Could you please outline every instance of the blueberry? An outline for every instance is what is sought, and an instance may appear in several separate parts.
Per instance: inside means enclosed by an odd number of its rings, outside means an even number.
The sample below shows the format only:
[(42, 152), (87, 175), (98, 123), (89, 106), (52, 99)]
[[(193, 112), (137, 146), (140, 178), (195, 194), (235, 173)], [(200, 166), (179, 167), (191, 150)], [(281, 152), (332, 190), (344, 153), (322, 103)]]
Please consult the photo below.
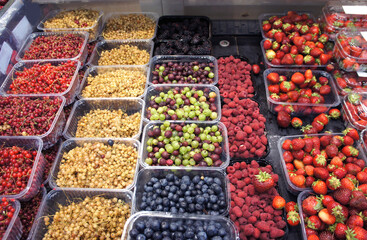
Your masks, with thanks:
[(167, 197), (168, 195), (168, 191), (164, 190), (161, 190), (160, 196), (161, 195), (163, 197)]
[(169, 229), (173, 232), (177, 231), (178, 227), (178, 226), (175, 222), (171, 222), (169, 226)]
[(144, 187), (144, 191), (149, 192), (153, 192), (153, 187), (145, 185), (147, 186)]
[(218, 194), (222, 193), (222, 189), (218, 184), (214, 184), (213, 183), (212, 188), (216, 194)]
[(155, 184), (154, 182), (153, 188), (158, 189), (162, 188), (161, 187), (161, 183), (160, 182), (156, 182)]
[(222, 185), (222, 181), (217, 177), (214, 178), (214, 183), (219, 184), (217, 185)]
[(187, 189), (187, 185), (183, 183), (182, 185), (181, 183), (180, 189), (184, 191)]
[(158, 205), (163, 203), (163, 202), (162, 198), (158, 197), (157, 197), (156, 201), (155, 201), (157, 205), (158, 203)]
[(185, 175), (186, 176), (183, 176), (181, 180), (182, 184), (190, 185), (191, 181), (189, 176)]
[(212, 209), (216, 211), (220, 209), (219, 208), (218, 204), (213, 204), (212, 207)]
[(169, 186), (168, 185), (168, 183), (167, 179), (160, 179), (160, 182), (163, 187)]
[(185, 191), (184, 195), (186, 196), (190, 196), (191, 195), (191, 191), (187, 190), (189, 191)]
[(184, 235), (185, 238), (187, 239), (194, 238), (195, 236), (194, 229), (190, 227), (188, 227)]
[(162, 239), (163, 240), (173, 240), (169, 237), (167, 236)]
[(170, 208), (168, 207), (163, 207), (163, 211), (166, 212), (170, 211)]
[(173, 214), (177, 214), (178, 212), (177, 208), (175, 207), (171, 207), (170, 212)]
[(189, 204), (193, 202), (193, 200), (191, 196), (186, 196), (185, 199), (185, 201)]
[(163, 206), (167, 207), (170, 206), (170, 202), (168, 198), (163, 198)]
[(135, 238), (139, 235), (139, 231), (135, 228), (132, 229), (132, 231), (131, 229), (129, 233), (130, 237)]
[(211, 237), (217, 235), (217, 231), (218, 232), (214, 224), (210, 224), (207, 228), (207, 233), (209, 237)]
[(151, 238), (154, 232), (151, 228), (147, 228), (144, 230), (144, 234), (147, 238)]
[(210, 199), (209, 197), (211, 203), (216, 203), (218, 201), (218, 197), (215, 195), (210, 195)]
[(163, 231), (168, 230), (170, 226), (169, 222), (165, 221), (162, 221), (161, 224), (161, 228)]
[(194, 221), (190, 219), (187, 220), (185, 225), (188, 226), (190, 226), (194, 224)]
[(176, 193), (178, 188), (175, 186), (171, 186), (170, 188), (170, 192), (175, 193)]
[(167, 181), (173, 181), (174, 179), (174, 174), (167, 174), (166, 177)]
[(176, 179), (174, 182), (174, 183), (176, 186), (180, 186), (181, 183), (180, 180)]
[[(168, 185), (164, 187), (164, 190), (168, 192), (170, 190), (170, 186)], [(163, 185), (162, 184), (162, 186), (163, 186)]]
[(164, 209), (162, 205), (157, 205), (155, 209), (155, 211), (164, 211)]
[(152, 177), (150, 180), (153, 184), (159, 182), (159, 179), (155, 177)]
[(208, 189), (207, 193), (210, 195), (214, 195), (215, 194), (213, 190), (212, 189)]
[(146, 240), (146, 236), (142, 234), (139, 234), (136, 238), (136, 240)]
[(145, 208), (146, 210), (147, 204), (146, 202), (142, 202), (140, 205), (140, 208), (144, 210)]
[(207, 240), (208, 238), (206, 233), (202, 231), (200, 231), (199, 233), (198, 231), (197, 238), (199, 240)]
[(162, 232), (154, 232), (153, 236), (153, 240), (161, 240), (163, 237), (161, 233)]
[(203, 206), (200, 204), (195, 204), (195, 209), (198, 211), (202, 211), (203, 210)]
[(227, 235), (227, 231), (223, 228), (220, 228), (218, 232), (218, 235), (223, 237)]
[(152, 208), (151, 207), (147, 207), (143, 210), (150, 211), (152, 211)]
[(184, 209), (180, 207), (178, 211), (178, 212), (183, 214), (184, 213), (186, 212), (185, 209)]
[(164, 237), (168, 237), (172, 235), (171, 234), (169, 231), (163, 231), (162, 234)]
[(197, 195), (195, 198), (196, 203), (199, 204), (203, 204), (205, 200), (203, 196)]
[(195, 210), (195, 204), (191, 203), (190, 202), (188, 209), (189, 212), (194, 212)]
[(143, 232), (145, 228), (145, 223), (143, 221), (139, 221), (138, 223), (137, 221), (135, 228), (136, 226), (136, 228), (139, 232)]
[(204, 179), (205, 183), (210, 185), (213, 184), (214, 181), (212, 177), (204, 177)]
[(187, 203), (185, 201), (181, 201), (180, 204), (181, 209), (182, 208), (186, 208), (187, 207)]
[(183, 239), (183, 234), (180, 232), (175, 232), (174, 235), (174, 239), (177, 240), (183, 240), (184, 238)]
[(169, 200), (173, 199), (174, 194), (171, 192), (169, 192), (168, 195), (168, 199), (171, 199)]
[(108, 145), (113, 146), (114, 145), (114, 141), (111, 139), (110, 139), (107, 141)]
[(215, 236), (210, 239), (212, 240), (222, 240), (222, 237), (218, 236)]

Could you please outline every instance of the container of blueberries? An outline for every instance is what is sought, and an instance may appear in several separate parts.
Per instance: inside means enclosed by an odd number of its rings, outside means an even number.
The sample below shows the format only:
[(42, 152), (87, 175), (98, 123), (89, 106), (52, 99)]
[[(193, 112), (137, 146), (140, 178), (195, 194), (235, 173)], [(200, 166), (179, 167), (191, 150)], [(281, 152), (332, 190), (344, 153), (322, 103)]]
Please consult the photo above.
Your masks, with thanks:
[(162, 239), (165, 237), (169, 237), (166, 239), (209, 239), (232, 240), (239, 240), (238, 232), (232, 221), (222, 216), (204, 216), (200, 215), (184, 217), (182, 216), (170, 214), (163, 214), (147, 212), (140, 212), (133, 215), (126, 222), (121, 240), (156, 239)]
[(151, 59), (149, 67), (148, 80), (148, 84), (209, 84), (216, 85), (218, 82), (218, 66), (217, 59), (212, 56), (189, 56), (179, 55), (173, 56), (159, 55), (161, 56), (156, 56)]
[[(220, 122), (216, 123), (193, 123), (187, 122), (183, 123), (167, 121), (163, 123), (155, 123), (151, 122), (146, 125), (143, 132), (141, 152), (140, 165), (144, 168), (155, 168), (158, 166), (164, 166), (175, 167), (179, 166), (192, 167), (208, 167), (216, 169), (225, 170), (228, 165), (230, 160), (227, 129), (224, 124)], [(162, 148), (166, 149), (163, 153), (158, 151)], [(180, 149), (185, 146), (189, 149)]]
[(229, 212), (230, 202), (229, 184), (226, 175), (223, 171), (207, 168), (203, 168), (203, 170), (193, 169), (188, 169), (177, 167), (173, 167), (167, 168), (161, 167), (153, 169), (142, 169), (138, 175), (134, 192), (133, 213), (144, 211), (178, 214), (185, 216), (189, 216), (194, 214), (198, 215), (227, 216)]
[(220, 96), (218, 88), (212, 85), (179, 84), (175, 85), (169, 84), (164, 84), (160, 85), (152, 85), (147, 90), (144, 99), (145, 103), (144, 116), (145, 121), (150, 121), (159, 122), (168, 120), (169, 121), (188, 121), (213, 122), (218, 122), (221, 118), (221, 109)]

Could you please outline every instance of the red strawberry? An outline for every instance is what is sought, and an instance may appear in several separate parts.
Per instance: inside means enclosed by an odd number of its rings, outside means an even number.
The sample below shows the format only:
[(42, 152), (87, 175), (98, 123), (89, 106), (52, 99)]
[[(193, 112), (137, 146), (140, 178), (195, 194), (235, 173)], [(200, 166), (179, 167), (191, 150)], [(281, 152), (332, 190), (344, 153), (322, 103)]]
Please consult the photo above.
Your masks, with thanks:
[(348, 128), (344, 130), (343, 133), (348, 136), (352, 138), (356, 141), (359, 140), (359, 135), (357, 130), (353, 128)]
[(338, 136), (333, 136), (330, 141), (330, 144), (332, 144), (336, 146), (338, 149), (341, 145), (342, 147), (343, 141), (343, 137), (336, 135)]
[(269, 173), (265, 172), (264, 172), (260, 170), (259, 172), (260, 173), (254, 176), (253, 181), (252, 181), (256, 191), (260, 193), (265, 192), (274, 187), (275, 183), (272, 177)]
[(336, 220), (335, 216), (334, 216), (328, 212), (329, 211), (325, 208), (319, 211), (318, 215), (321, 221), (329, 225), (333, 225), (334, 224)]
[(326, 95), (330, 93), (331, 91), (331, 87), (328, 85), (324, 85), (322, 86), (321, 86), (319, 91), (321, 95)]
[(284, 111), (279, 111), (281, 112), (278, 112), (277, 118), (277, 122), (280, 127), (286, 128), (290, 125), (291, 121), (291, 117), (288, 113)]
[(341, 182), (340, 181), (337, 177), (333, 176), (330, 176), (326, 181), (326, 182), (328, 189), (332, 190), (336, 190), (337, 189), (341, 186)]
[(281, 64), (284, 65), (292, 65), (294, 64), (294, 60), (291, 55), (292, 54), (287, 53), (289, 54), (285, 54), (281, 61)]
[(288, 92), (287, 93), (287, 94), (289, 98), (292, 102), (296, 102), (300, 96), (300, 93), (297, 91), (290, 91)]
[(350, 156), (357, 157), (359, 155), (359, 151), (355, 148), (351, 146), (346, 146), (342, 148), (342, 152), (345, 156), (349, 157)]
[(293, 74), (291, 78), (291, 81), (296, 84), (299, 85), (303, 84), (305, 81), (305, 77), (302, 73), (298, 72), (297, 72)]
[(344, 205), (347, 205), (349, 203), (352, 192), (350, 189), (345, 189), (347, 188), (340, 187), (340, 188), (336, 190), (333, 194), (334, 199), (340, 203)]
[(294, 128), (298, 128), (302, 126), (303, 123), (301, 119), (297, 117), (294, 117), (291, 121), (291, 123)]
[(328, 134), (329, 135), (324, 135), (320, 137), (320, 140), (321, 146), (325, 148), (325, 147), (329, 145), (331, 140), (332, 136)]
[(346, 236), (348, 240), (367, 240), (367, 230), (364, 229), (360, 227), (355, 227), (351, 229), (349, 227), (346, 232)]
[(286, 213), (290, 212), (291, 211), (298, 211), (298, 208), (297, 203), (293, 202), (295, 201), (289, 201), (291, 202), (287, 202), (285, 205), (285, 209)]
[(315, 58), (320, 56), (323, 52), (323, 50), (319, 48), (315, 47), (316, 48), (311, 49), (310, 54), (311, 56), (315, 57)]
[(274, 34), (274, 38), (276, 42), (281, 43), (283, 39), (284, 35), (284, 33), (282, 32), (277, 32), (275, 33)]
[(353, 190), (355, 187), (355, 183), (349, 178), (345, 177), (341, 179), (341, 187), (344, 188), (351, 190)]
[(304, 58), (304, 64), (308, 65), (312, 65), (316, 62), (315, 61), (314, 57), (310, 55), (306, 55)]
[(341, 179), (345, 177), (347, 173), (347, 172), (344, 167), (340, 167), (336, 169), (335, 169), (333, 173), (338, 179)]
[(343, 141), (344, 145), (348, 146), (352, 146), (354, 143), (354, 141), (352, 137), (346, 135), (346, 136), (343, 137)]
[(363, 218), (361, 216), (357, 215), (353, 215), (349, 217), (346, 223), (346, 225), (350, 228), (357, 227), (355, 226), (362, 227), (363, 227), (364, 223)]
[(322, 180), (327, 180), (329, 176), (329, 171), (325, 168), (319, 167), (315, 167), (313, 173), (314, 177), (315, 177)]
[(345, 239), (346, 238), (346, 234), (347, 226), (345, 224), (341, 223), (337, 223), (337, 225), (336, 225), (334, 233), (335, 237), (341, 240)]
[(273, 84), (275, 84), (279, 83), (279, 74), (275, 72), (271, 72), (273, 73), (269, 73), (267, 76), (267, 80)]
[(348, 173), (354, 175), (354, 176), (358, 174), (357, 173), (361, 172), (362, 170), (362, 168), (357, 165), (353, 163), (347, 163), (346, 165), (345, 163), (345, 168), (347, 172)]
[(315, 215), (313, 215), (309, 217), (307, 221), (307, 227), (315, 230), (320, 230), (320, 229), (322, 225), (322, 223), (319, 217)]
[(362, 172), (358, 172), (356, 176), (358, 181), (359, 181), (360, 185), (361, 184), (367, 183), (367, 172), (361, 171)]
[(323, 205), (327, 207), (329, 204), (329, 203), (334, 202), (334, 200), (332, 196), (328, 195), (325, 195), (321, 197), (322, 203)]
[(322, 204), (320, 200), (316, 198), (317, 197), (312, 195), (308, 197), (302, 202), (302, 209), (305, 214), (309, 215), (313, 215), (317, 214), (317, 212), (323, 208)]
[(329, 144), (331, 145), (327, 145), (325, 149), (326, 155), (327, 153), (328, 158), (332, 158), (337, 156), (338, 155), (338, 151), (339, 151), (337, 146), (333, 144)]
[(322, 122), (318, 121), (314, 121), (312, 122), (312, 126), (317, 132), (321, 132), (324, 128), (324, 124)]
[[(323, 123), (325, 125), (327, 125), (329, 122), (329, 116), (324, 113), (319, 114), (314, 120), (317, 121), (319, 121)], [(331, 135), (330, 138), (331, 140)]]
[(359, 196), (361, 197), (352, 198), (349, 202), (350, 207), (354, 208), (358, 210), (363, 210), (367, 209), (367, 200), (365, 196)]
[(296, 175), (298, 174), (291, 173), (290, 175), (290, 179), (293, 184), (297, 187), (302, 188), (306, 187), (305, 186), (306, 179), (305, 176), (301, 175)]
[(326, 157), (322, 154), (317, 154), (313, 159), (313, 165), (316, 167), (326, 167), (327, 161)]
[(271, 40), (268, 39), (264, 41), (263, 46), (265, 50), (267, 50), (271, 48), (272, 44)]
[(305, 147), (305, 143), (304, 139), (298, 138), (294, 139), (292, 139), (292, 147), (294, 151), (300, 150), (303, 149), (304, 145)]
[(285, 206), (286, 202), (284, 198), (280, 196), (275, 196), (273, 199), (272, 205), (274, 209), (283, 209)]
[(335, 201), (328, 204), (327, 207), (328, 212), (335, 216), (337, 221), (340, 222), (344, 222), (347, 218), (349, 213), (348, 212), (348, 208), (347, 208), (339, 203)]
[(325, 182), (321, 180), (318, 180), (312, 184), (312, 189), (313, 189), (315, 193), (319, 194), (323, 194), (323, 195), (327, 193), (327, 186)]
[(287, 214), (287, 221), (290, 226), (296, 226), (298, 225), (300, 221), (300, 217), (298, 212), (293, 210), (294, 211), (289, 211)]
[(289, 139), (287, 139), (283, 142), (282, 147), (284, 150), (288, 150), (288, 151), (292, 149), (291, 144), (291, 140)]

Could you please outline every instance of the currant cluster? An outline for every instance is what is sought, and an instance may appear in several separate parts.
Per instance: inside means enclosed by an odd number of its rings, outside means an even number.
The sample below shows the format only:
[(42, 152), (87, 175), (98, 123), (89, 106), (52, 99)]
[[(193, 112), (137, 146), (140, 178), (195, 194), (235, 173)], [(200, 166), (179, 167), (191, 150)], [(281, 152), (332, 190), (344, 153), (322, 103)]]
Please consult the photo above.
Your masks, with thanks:
[(34, 94), (38, 93), (42, 94), (53, 93), (62, 93), (68, 89), (73, 78), (77, 66), (77, 62), (68, 61), (55, 66), (50, 63), (42, 64), (35, 64), (30, 68), (26, 68), (22, 71), (15, 72), (15, 77), (13, 80), (7, 93), (12, 94)]
[(29, 201), (21, 203), (21, 209), (19, 213), (19, 216), (23, 226), (23, 231), (22, 235), (21, 240), (25, 240), (27, 239), (33, 224), (36, 215), (42, 199), (42, 191), (40, 190), (36, 196)]
[(16, 146), (10, 147), (0, 147), (0, 165), (1, 169), (0, 176), (0, 195), (6, 195), (17, 194), (21, 192), (27, 185), (37, 153), (37, 151), (26, 150), (26, 149)]
[(62, 35), (57, 35), (41, 36), (37, 37), (31, 44), (27, 51), (25, 51), (23, 58), (24, 60), (47, 59), (65, 59), (77, 57), (83, 45), (84, 41), (83, 37), (73, 34), (60, 34)]
[(15, 208), (9, 203), (8, 199), (4, 198), (2, 198), (0, 206), (0, 228), (0, 238), (4, 238), (3, 237), (10, 223), (15, 211)]
[(62, 98), (52, 98), (46, 97), (42, 98), (20, 97), (0, 97), (0, 136), (28, 136), (41, 135), (47, 132), (51, 127), (54, 119), (62, 103)]

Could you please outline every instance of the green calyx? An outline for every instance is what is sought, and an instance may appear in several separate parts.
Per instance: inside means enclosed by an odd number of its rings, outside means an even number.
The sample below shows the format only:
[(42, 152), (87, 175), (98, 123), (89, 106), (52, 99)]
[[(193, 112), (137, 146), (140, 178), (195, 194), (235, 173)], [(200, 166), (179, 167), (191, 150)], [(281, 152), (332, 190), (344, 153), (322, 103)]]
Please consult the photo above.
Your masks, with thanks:
[(352, 93), (348, 95), (348, 101), (353, 104), (356, 105), (360, 104), (361, 99), (361, 95), (356, 93)]
[(259, 170), (259, 174), (254, 176), (256, 177), (256, 179), (260, 182), (264, 182), (272, 177), (271, 176), (269, 173)]

